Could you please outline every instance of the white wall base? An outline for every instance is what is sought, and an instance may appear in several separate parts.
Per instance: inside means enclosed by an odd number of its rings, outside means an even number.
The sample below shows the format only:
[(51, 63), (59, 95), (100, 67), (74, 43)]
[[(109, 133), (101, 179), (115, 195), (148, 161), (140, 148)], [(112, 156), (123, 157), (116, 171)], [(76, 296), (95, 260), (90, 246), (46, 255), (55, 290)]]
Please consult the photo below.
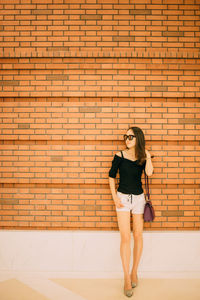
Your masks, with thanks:
[[(26, 276), (36, 276), (52, 278), (123, 278), (123, 271), (120, 254), (120, 235), (119, 231), (47, 231), (0, 230), (0, 278), (6, 277), (7, 278), (19, 275)], [(138, 270), (138, 276), (146, 278), (156, 277), (159, 278), (200, 278), (200, 232), (196, 231), (183, 231), (179, 232), (171, 231), (143, 231), (143, 250)], [(131, 270), (133, 259), (133, 249), (134, 241), (132, 236), (131, 245), (131, 257), (130, 270)]]

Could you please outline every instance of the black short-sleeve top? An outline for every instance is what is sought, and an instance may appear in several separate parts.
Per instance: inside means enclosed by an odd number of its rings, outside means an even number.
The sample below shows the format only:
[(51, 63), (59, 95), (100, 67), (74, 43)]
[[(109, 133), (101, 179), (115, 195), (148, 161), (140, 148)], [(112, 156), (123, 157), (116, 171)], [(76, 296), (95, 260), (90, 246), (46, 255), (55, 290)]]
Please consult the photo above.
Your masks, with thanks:
[[(143, 170), (144, 170), (146, 165), (146, 159), (142, 166), (138, 164), (138, 160), (133, 161), (129, 159), (122, 157), (119, 156), (115, 154), (115, 155), (112, 161), (112, 165), (109, 171), (109, 177), (116, 178), (117, 172), (119, 168), (119, 172), (120, 178), (119, 185), (117, 191), (127, 194), (133, 194), (138, 195), (143, 193), (144, 192), (142, 186), (141, 178)], [(123, 157), (123, 154), (121, 150), (122, 155)]]

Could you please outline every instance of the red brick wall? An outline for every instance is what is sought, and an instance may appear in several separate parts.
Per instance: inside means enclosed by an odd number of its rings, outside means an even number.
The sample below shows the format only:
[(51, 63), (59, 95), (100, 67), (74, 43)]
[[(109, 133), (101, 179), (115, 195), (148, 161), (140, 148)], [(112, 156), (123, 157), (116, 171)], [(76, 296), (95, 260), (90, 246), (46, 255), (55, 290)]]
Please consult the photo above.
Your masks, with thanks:
[(144, 0), (137, 1), (115, 0), (38, 1), (34, 0), (21, 4), (19, 0), (0, 2), (1, 14), (0, 26), (1, 32), (1, 47), (0, 51), (1, 69), (0, 101), (1, 127), (1, 200), (0, 229), (75, 229), (118, 230), (116, 214), (108, 183), (108, 172), (114, 154), (125, 147), (122, 137), (129, 125), (141, 127), (145, 135), (147, 148), (153, 156), (154, 173), (150, 180), (151, 199), (157, 215), (154, 222), (145, 224), (145, 230), (199, 230), (200, 226), (200, 151), (199, 133), (200, 125), (200, 8), (199, 1), (167, 0), (158, 1)]

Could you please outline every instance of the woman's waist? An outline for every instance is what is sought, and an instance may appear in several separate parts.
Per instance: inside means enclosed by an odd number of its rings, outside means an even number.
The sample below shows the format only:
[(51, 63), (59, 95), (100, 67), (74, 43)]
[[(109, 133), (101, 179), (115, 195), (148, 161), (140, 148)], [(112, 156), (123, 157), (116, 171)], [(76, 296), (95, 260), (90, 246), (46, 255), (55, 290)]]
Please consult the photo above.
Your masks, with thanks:
[(142, 186), (133, 187), (129, 187), (125, 186), (127, 187), (121, 186), (119, 185), (118, 189), (116, 190), (118, 191), (125, 194), (131, 194), (138, 195), (143, 193), (144, 192)]

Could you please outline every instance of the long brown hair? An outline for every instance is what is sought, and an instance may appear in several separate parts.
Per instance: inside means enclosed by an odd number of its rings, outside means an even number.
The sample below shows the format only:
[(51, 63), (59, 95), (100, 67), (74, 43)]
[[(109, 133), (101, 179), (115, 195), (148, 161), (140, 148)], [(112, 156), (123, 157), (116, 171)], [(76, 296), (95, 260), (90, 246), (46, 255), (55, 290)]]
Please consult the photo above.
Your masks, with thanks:
[(130, 129), (131, 129), (136, 137), (135, 151), (135, 155), (138, 161), (138, 164), (142, 166), (146, 159), (145, 146), (145, 139), (143, 131), (138, 127), (129, 127), (127, 131)]

